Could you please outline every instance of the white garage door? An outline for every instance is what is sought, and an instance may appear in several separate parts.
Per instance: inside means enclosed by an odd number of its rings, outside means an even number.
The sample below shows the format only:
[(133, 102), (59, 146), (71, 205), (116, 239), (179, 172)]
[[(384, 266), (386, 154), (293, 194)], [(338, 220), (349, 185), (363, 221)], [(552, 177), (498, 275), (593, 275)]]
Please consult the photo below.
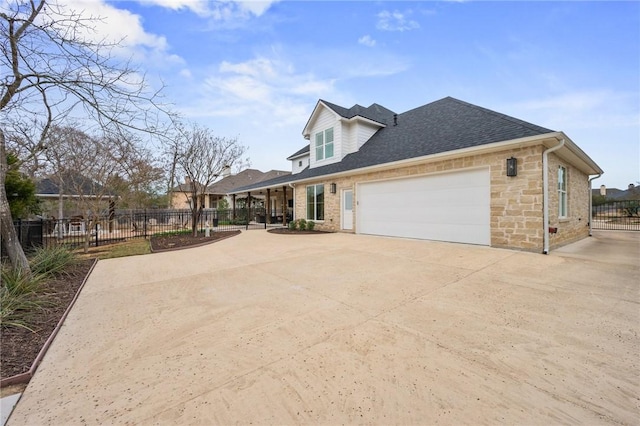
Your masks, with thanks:
[(470, 170), (418, 177), (360, 184), (357, 188), (357, 233), (435, 240), (486, 245), (490, 245), (490, 180), (488, 168)]

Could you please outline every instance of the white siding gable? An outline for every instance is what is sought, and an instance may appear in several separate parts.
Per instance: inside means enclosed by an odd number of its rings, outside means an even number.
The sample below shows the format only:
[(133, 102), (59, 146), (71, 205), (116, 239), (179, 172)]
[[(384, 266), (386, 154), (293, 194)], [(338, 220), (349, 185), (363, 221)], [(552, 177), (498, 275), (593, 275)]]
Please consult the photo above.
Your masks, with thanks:
[[(338, 162), (341, 160), (342, 146), (342, 127), (337, 114), (323, 106), (316, 119), (309, 130), (310, 152), (310, 167), (312, 168)], [(325, 158), (318, 160), (316, 157), (316, 134), (323, 132), (329, 128), (333, 128), (333, 156), (329, 158)]]
[[(309, 168), (318, 167), (339, 162), (346, 156), (359, 150), (383, 125), (360, 116), (356, 116), (348, 119), (341, 117), (334, 111), (321, 102), (319, 102), (302, 134), (310, 141)], [(331, 129), (333, 137), (333, 153), (327, 157), (327, 139), (331, 134)], [(292, 172), (296, 173), (302, 170), (306, 165), (301, 166), (296, 161), (292, 166)], [(323, 149), (319, 151), (315, 149), (319, 141), (322, 141)], [(320, 159), (318, 153), (323, 155)]]
[(292, 174), (300, 173), (303, 170), (309, 165), (310, 157), (309, 153), (305, 154), (305, 155), (297, 157), (296, 158), (292, 160)]
[(356, 147), (353, 152), (359, 150), (381, 127), (369, 123), (363, 122), (357, 122), (356, 125), (356, 130), (355, 134), (356, 140)]

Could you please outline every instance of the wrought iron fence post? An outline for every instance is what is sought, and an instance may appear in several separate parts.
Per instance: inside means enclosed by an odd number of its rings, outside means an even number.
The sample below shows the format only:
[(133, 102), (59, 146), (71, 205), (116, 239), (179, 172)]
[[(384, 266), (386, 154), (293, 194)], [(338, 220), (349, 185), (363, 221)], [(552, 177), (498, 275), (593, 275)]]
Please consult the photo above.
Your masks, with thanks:
[(145, 207), (144, 212), (144, 219), (143, 234), (146, 239), (147, 235), (147, 210)]
[(22, 219), (20, 218), (18, 218), (18, 240), (21, 246), (24, 246), (22, 238)]
[(98, 229), (99, 224), (97, 222), (94, 227), (95, 227), (95, 247), (98, 247), (99, 244)]

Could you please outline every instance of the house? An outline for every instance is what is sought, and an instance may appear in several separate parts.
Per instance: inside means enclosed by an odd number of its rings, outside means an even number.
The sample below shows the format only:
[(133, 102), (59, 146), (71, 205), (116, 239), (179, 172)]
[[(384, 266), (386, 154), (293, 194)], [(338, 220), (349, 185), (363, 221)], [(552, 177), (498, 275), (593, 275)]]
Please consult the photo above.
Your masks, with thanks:
[(380, 105), (343, 107), (319, 99), (301, 133), (310, 143), (289, 157), (292, 162), (292, 174), (234, 189), (235, 194), (271, 191), (278, 188), (289, 189), (294, 209), (294, 217), (315, 221), (317, 229), (365, 234), (457, 242), (542, 252), (589, 236), (590, 210), (590, 182), (603, 173), (599, 166), (565, 134), (446, 96), (442, 99), (402, 113), (396, 113)]
[[(246, 169), (236, 174), (231, 173), (230, 167), (226, 167), (223, 171), (221, 179), (208, 186), (202, 193), (200, 200), (201, 205), (205, 208), (217, 209), (219, 201), (226, 199), (228, 207), (233, 208), (236, 202), (236, 196), (227, 194), (234, 188), (245, 186), (291, 174), (290, 172), (279, 170), (272, 170), (265, 172), (255, 169)], [(180, 209), (188, 209), (190, 200), (192, 182), (187, 179), (185, 183), (179, 185), (174, 189), (172, 207)], [(257, 200), (261, 199), (264, 200), (264, 196), (252, 197)]]
[(83, 216), (87, 214), (86, 208), (102, 210), (109, 208), (109, 200), (114, 196), (99, 184), (83, 176), (77, 175), (70, 175), (60, 176), (52, 175), (52, 176), (40, 179), (36, 183), (36, 196), (41, 202), (41, 214), (46, 217), (68, 218), (74, 216)]
[(636, 186), (633, 184), (629, 184), (627, 190), (622, 191), (620, 190), (614, 193), (607, 193), (607, 199), (613, 201), (640, 201), (640, 186)]

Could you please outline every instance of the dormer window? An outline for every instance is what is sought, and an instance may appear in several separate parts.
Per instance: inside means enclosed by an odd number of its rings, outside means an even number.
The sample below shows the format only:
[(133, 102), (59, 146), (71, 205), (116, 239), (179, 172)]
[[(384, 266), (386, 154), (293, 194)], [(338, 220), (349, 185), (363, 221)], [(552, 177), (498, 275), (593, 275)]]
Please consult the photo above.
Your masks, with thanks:
[(316, 161), (324, 159), (333, 157), (334, 153), (334, 141), (333, 128), (330, 128), (316, 134), (315, 139)]

